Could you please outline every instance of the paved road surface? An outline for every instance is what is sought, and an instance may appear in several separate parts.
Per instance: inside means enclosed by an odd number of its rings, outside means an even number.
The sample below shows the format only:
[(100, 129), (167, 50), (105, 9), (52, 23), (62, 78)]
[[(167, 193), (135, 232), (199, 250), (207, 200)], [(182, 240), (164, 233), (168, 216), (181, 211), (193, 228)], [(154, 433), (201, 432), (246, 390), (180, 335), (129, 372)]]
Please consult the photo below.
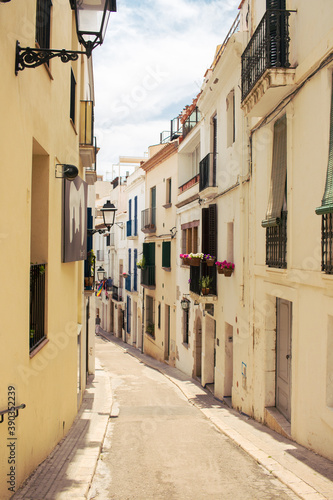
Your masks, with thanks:
[(236, 499), (249, 500), (294, 499), (298, 497), (260, 466), (242, 450), (216, 429), (200, 410), (192, 405), (175, 385), (160, 373), (144, 364), (129, 354), (117, 344), (98, 338), (96, 342), (96, 354), (105, 370), (110, 375), (114, 402), (103, 448), (89, 496), (90, 500), (185, 500)]

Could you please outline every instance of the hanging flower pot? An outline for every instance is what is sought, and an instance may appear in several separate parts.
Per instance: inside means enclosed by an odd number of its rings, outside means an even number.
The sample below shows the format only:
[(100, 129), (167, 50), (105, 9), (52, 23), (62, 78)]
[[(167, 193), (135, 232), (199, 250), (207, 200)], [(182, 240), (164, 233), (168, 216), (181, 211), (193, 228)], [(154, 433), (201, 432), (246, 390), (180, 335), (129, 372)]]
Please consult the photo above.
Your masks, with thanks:
[(190, 266), (194, 266), (196, 267), (200, 266), (200, 264), (201, 260), (202, 259), (194, 257), (196, 258), (191, 258), (189, 259), (190, 263)]
[(223, 273), (226, 277), (230, 277), (232, 275), (233, 271), (234, 270), (229, 268), (225, 268), (223, 269)]
[(190, 260), (192, 259), (190, 259), (188, 254), (180, 254), (180, 258), (182, 259), (182, 265), (190, 265)]
[(206, 259), (206, 262), (207, 266), (211, 267), (212, 266), (214, 265), (215, 261), (215, 259), (211, 257), (211, 258)]
[(218, 274), (224, 274), (223, 268), (219, 266), (217, 268)]

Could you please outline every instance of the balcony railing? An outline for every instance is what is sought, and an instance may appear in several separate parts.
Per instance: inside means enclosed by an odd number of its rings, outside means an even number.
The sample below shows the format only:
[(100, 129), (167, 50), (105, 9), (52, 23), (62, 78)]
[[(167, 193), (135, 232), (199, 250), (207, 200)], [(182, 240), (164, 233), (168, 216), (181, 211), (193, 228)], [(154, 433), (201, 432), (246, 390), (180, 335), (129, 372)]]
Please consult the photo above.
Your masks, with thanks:
[(45, 337), (45, 264), (36, 264), (30, 266), (30, 352), (38, 346), (42, 342)]
[(126, 291), (132, 292), (131, 291), (131, 276), (129, 276), (125, 278), (125, 287)]
[(287, 68), (290, 66), (289, 59), (289, 16), (292, 11), (286, 10), (268, 9), (264, 15), (242, 55), (242, 102), (264, 73), (267, 68)]
[(112, 285), (112, 298), (113, 300), (121, 302), (123, 300), (122, 295), (122, 288), (121, 288), (117, 286)]
[(193, 186), (198, 183), (200, 179), (200, 175), (198, 174), (197, 174), (185, 183), (179, 187), (179, 195), (188, 189), (189, 189)]
[(146, 233), (148, 233), (155, 232), (156, 228), (156, 208), (150, 208), (143, 210), (141, 213), (141, 230)]
[(150, 286), (155, 286), (155, 266), (153, 265), (148, 265), (146, 266), (141, 271), (141, 285)]
[(216, 156), (212, 153), (210, 153), (200, 161), (199, 168), (200, 177), (199, 186), (199, 192), (209, 187), (216, 187)]
[(183, 137), (184, 139), (187, 135), (195, 126), (200, 120), (201, 118), (199, 109), (196, 106), (195, 108), (191, 114), (185, 121), (182, 128)]
[(211, 284), (209, 288), (209, 295), (217, 295), (217, 274), (216, 265), (210, 266), (207, 265), (206, 261), (202, 260), (199, 266), (190, 266), (190, 291), (200, 296), (202, 292), (200, 285), (200, 279), (204, 276), (209, 276), (211, 279)]
[(94, 146), (94, 120), (93, 105), (93, 101), (80, 101), (80, 133), (79, 137), (80, 145)]
[(282, 210), (280, 222), (279, 226), (267, 227), (266, 230), (266, 263), (269, 267), (280, 268), (286, 268), (287, 266), (286, 256), (287, 244), (287, 212)]
[(133, 219), (126, 222), (127, 237), (132, 237), (137, 236), (137, 219)]

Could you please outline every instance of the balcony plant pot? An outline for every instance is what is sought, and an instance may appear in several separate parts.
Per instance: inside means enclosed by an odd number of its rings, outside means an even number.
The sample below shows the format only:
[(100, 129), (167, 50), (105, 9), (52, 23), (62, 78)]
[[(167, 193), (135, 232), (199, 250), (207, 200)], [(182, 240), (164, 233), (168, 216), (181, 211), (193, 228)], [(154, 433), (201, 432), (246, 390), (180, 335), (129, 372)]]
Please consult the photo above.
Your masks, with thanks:
[(207, 266), (211, 267), (212, 266), (214, 265), (215, 261), (215, 259), (213, 258), (208, 258), (210, 259), (206, 259), (206, 262)]
[(92, 277), (85, 277), (84, 279), (85, 287), (92, 287), (93, 285), (94, 278)]
[(194, 257), (188, 260), (190, 260), (190, 266), (192, 266), (199, 267), (200, 265), (201, 259), (197, 257)]
[(229, 268), (225, 268), (223, 269), (223, 273), (226, 277), (230, 277), (232, 275), (233, 271), (234, 270)]
[(202, 295), (208, 295), (210, 290), (209, 288), (202, 288)]
[(191, 259), (187, 258), (182, 258), (182, 264), (185, 265), (190, 265)]

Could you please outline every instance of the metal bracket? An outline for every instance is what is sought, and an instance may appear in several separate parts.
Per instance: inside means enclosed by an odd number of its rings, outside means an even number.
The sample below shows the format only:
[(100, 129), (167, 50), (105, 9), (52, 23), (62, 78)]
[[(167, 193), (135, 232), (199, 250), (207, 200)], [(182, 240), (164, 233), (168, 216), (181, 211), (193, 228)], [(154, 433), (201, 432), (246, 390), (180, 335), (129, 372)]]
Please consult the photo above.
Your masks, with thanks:
[(9, 408), (5, 410), (1, 411), (0, 412), (0, 423), (2, 423), (4, 419), (4, 414), (11, 413), (14, 411), (15, 411), (15, 418), (18, 417), (19, 412), (18, 411), (19, 409), (23, 409), (27, 406), (25, 404), (21, 404), (21, 405)]

